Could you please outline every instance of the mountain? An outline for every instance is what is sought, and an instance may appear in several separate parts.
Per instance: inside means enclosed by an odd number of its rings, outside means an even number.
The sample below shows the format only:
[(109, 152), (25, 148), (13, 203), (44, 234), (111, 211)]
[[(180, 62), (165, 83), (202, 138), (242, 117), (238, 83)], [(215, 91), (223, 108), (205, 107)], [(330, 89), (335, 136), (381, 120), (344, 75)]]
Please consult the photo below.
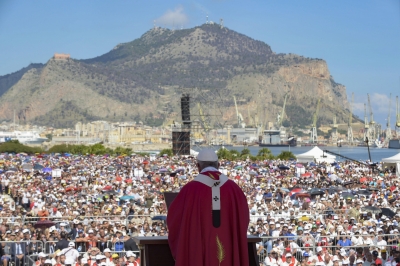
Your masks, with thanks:
[(335, 82), (328, 69), (327, 63), (321, 59), (313, 59), (291, 54), (275, 54), (269, 45), (218, 25), (206, 24), (195, 28), (180, 30), (172, 30), (160, 28), (151, 29), (139, 38), (131, 42), (120, 44), (107, 53), (95, 58), (83, 60), (51, 58), (45, 65), (38, 64), (32, 65), (10, 75), (0, 76), (0, 120), (11, 120), (15, 111), (22, 122), (61, 127), (71, 126), (79, 121), (86, 122), (99, 119), (114, 121), (142, 121), (159, 125), (163, 120), (180, 121), (180, 102), (179, 98), (182, 93), (189, 93), (193, 102), (191, 111), (194, 119), (200, 119), (196, 103), (201, 103), (209, 123), (213, 125), (235, 124), (237, 120), (233, 96), (236, 96), (239, 111), (245, 118), (247, 124), (260, 122), (273, 121), (281, 111), (284, 97), (288, 93), (284, 123), (288, 126), (304, 127), (310, 124), (318, 99), (322, 99), (319, 115), (319, 123), (331, 123), (333, 116), (337, 116), (339, 122), (347, 119), (346, 110), (349, 106), (344, 86)]

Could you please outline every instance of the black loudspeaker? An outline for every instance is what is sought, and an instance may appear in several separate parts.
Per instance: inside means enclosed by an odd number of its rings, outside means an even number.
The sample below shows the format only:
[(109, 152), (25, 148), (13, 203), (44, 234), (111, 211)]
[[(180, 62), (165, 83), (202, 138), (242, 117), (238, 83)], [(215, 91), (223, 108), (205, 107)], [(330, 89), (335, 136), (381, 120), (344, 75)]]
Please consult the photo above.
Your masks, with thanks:
[(183, 126), (183, 128), (189, 129), (191, 128), (190, 113), (190, 98), (188, 94), (184, 94), (181, 98), (181, 111)]
[(173, 154), (176, 155), (190, 155), (190, 132), (172, 132), (172, 144)]

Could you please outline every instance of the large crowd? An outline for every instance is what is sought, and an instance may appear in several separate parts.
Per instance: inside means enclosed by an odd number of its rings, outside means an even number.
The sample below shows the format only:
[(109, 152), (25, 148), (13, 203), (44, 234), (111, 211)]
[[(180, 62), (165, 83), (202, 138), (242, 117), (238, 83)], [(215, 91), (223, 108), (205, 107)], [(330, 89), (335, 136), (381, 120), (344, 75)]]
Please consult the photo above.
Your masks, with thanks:
[[(131, 155), (118, 157), (87, 155), (49, 155), (1, 154), (0, 159), (0, 193), (0, 216), (1, 264), (61, 266), (68, 265), (140, 265), (140, 254), (133, 237), (168, 236), (165, 220), (167, 211), (162, 192), (177, 191), (197, 175), (196, 159), (190, 156), (180, 157)], [(399, 240), (400, 196), (398, 188), (399, 180), (393, 168), (379, 165), (375, 168), (349, 161), (327, 164), (299, 164), (294, 161), (269, 160), (257, 161), (243, 160), (234, 161), (220, 160), (220, 170), (240, 186), (248, 199), (250, 218), (248, 234), (263, 238), (256, 246), (261, 265), (400, 265)]]

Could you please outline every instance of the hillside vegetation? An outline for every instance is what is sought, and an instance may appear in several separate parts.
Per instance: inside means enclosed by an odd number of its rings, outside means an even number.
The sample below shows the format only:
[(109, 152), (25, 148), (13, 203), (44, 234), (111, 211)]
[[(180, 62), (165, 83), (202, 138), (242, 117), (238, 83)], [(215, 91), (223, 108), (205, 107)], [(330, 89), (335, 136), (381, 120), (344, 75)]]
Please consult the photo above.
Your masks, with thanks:
[(226, 28), (221, 28), (217, 25), (202, 25), (202, 26), (184, 30), (152, 29), (134, 41), (118, 45), (108, 53), (95, 58), (84, 60), (50, 60), (44, 65), (32, 65), (18, 72), (0, 77), (0, 120), (10, 120), (15, 109), (20, 121), (60, 127), (70, 126), (79, 121), (85, 122), (100, 119), (111, 121), (151, 121), (155, 125), (160, 124), (165, 120), (180, 121), (180, 105), (179, 96), (183, 93), (190, 93), (193, 102), (191, 111), (196, 119), (199, 113), (196, 103), (201, 102), (211, 125), (236, 124), (236, 117), (233, 96), (237, 98), (239, 110), (249, 125), (256, 116), (260, 122), (274, 121), (281, 110), (285, 94), (289, 94), (286, 111), (286, 123), (291, 126), (308, 126), (315, 111), (317, 100), (322, 98), (319, 123), (331, 123), (333, 116), (337, 116), (338, 122), (345, 121), (348, 105), (345, 87), (334, 81), (324, 60), (307, 58), (292, 54), (275, 54), (267, 44)]

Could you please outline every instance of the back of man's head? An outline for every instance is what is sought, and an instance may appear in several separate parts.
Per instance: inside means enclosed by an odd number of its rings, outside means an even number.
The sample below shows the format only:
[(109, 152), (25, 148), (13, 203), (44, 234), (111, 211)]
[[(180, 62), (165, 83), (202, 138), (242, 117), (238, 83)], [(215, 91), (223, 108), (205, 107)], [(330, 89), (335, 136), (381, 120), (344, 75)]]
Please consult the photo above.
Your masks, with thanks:
[(211, 167), (218, 168), (218, 157), (214, 150), (210, 149), (202, 149), (197, 156), (197, 161), (200, 171), (205, 168), (207, 167)]

